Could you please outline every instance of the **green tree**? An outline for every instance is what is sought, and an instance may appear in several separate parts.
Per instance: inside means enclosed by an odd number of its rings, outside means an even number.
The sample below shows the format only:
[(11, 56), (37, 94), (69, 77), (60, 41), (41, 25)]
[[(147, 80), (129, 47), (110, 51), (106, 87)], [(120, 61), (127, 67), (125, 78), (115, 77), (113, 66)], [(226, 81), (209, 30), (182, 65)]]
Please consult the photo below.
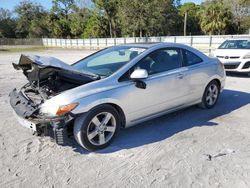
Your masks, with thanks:
[(16, 21), (11, 17), (11, 13), (10, 11), (6, 9), (0, 8), (0, 38), (13, 38), (15, 37), (15, 33)]
[(147, 15), (149, 12), (149, 3), (150, 1), (145, 2), (145, 1), (136, 0), (132, 1), (128, 0), (125, 0), (120, 3), (120, 8), (119, 12), (120, 12), (119, 16), (121, 20), (122, 28), (122, 33), (125, 34), (134, 36), (138, 36), (142, 37), (144, 29), (146, 28), (147, 16)]
[(94, 3), (97, 8), (101, 11), (108, 21), (110, 34), (111, 39), (113, 37), (117, 37), (117, 35), (119, 31), (119, 23), (118, 16), (119, 2), (122, 0), (93, 0)]
[(184, 24), (183, 20), (184, 20), (185, 13), (187, 13), (187, 33), (196, 34), (200, 34), (201, 32), (201, 30), (199, 22), (199, 17), (200, 5), (196, 5), (195, 3), (186, 3), (184, 4), (179, 6), (179, 13), (182, 19), (182, 25)]
[(202, 31), (206, 34), (224, 34), (228, 33), (228, 31), (231, 25), (232, 15), (231, 11), (226, 7), (223, 5), (222, 1), (213, 1), (209, 3), (207, 3), (204, 5), (203, 6), (200, 13), (200, 24)]
[(235, 29), (235, 32), (238, 33), (242, 33), (246, 31), (250, 28), (250, 1), (248, 0), (223, 0), (225, 6), (229, 8), (233, 14), (232, 23)]
[(52, 8), (47, 18), (47, 22), (50, 27), (50, 31), (52, 36), (55, 37), (71, 37), (70, 18), (70, 14), (74, 13), (74, 12), (76, 8), (74, 0), (53, 0), (52, 3)]
[(171, 34), (175, 30), (178, 17), (177, 10), (175, 6), (175, 1), (171, 0), (143, 0), (145, 1), (137, 0), (132, 1), (128, 0), (123, 0), (120, 4), (119, 16), (121, 20), (122, 30), (123, 35), (141, 36), (140, 37), (144, 36), (161, 35), (166, 35)]
[(72, 36), (77, 37), (81, 36), (84, 31), (86, 27), (87, 22), (89, 18), (91, 15), (90, 10), (86, 8), (77, 8), (73, 14), (72, 12), (69, 16), (70, 24), (69, 22), (70, 31)]
[(103, 37), (107, 37), (109, 29), (108, 28), (108, 21), (96, 11), (93, 11), (90, 16), (86, 23), (86, 26), (82, 35), (83, 38), (94, 38)]
[(26, 0), (21, 2), (20, 3), (15, 9), (17, 16), (16, 36), (23, 38), (30, 37), (42, 37), (42, 36), (47, 34), (48, 31), (45, 22), (43, 21), (47, 14), (41, 5)]

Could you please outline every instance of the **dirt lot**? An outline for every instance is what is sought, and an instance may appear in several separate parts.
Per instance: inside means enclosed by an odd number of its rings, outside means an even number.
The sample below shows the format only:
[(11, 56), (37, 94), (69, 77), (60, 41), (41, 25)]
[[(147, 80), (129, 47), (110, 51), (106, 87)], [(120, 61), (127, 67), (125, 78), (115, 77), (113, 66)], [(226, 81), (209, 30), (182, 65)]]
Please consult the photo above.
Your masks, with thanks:
[[(226, 87), (216, 107), (210, 110), (202, 110), (196, 107), (192, 107), (173, 114), (167, 115), (131, 128), (121, 131), (120, 135), (111, 146), (104, 150), (94, 153), (89, 153), (79, 147), (73, 141), (71, 146), (63, 147), (56, 145), (47, 138), (32, 136), (31, 132), (18, 124), (8, 103), (8, 94), (15, 86), (20, 86), (26, 82), (25, 78), (21, 72), (16, 72), (11, 65), (11, 61), (17, 62), (21, 53), (0, 53), (0, 183), (0, 187), (121, 187), (235, 187), (239, 188), (250, 187), (250, 79), (242, 76), (227, 76)], [(54, 56), (71, 63), (90, 53), (89, 51), (77, 50), (48, 50), (40, 52), (31, 52), (32, 54), (49, 55)], [(213, 156), (209, 162), (209, 155)]]

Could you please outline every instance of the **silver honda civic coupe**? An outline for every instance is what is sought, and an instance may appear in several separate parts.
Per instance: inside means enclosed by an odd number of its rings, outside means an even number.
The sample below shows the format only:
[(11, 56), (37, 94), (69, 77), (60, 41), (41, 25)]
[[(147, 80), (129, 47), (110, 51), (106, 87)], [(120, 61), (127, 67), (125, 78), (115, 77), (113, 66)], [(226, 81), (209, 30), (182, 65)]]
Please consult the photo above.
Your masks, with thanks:
[(99, 51), (70, 65), (52, 57), (21, 55), (18, 64), (13, 63), (13, 67), (18, 70), (22, 70), (28, 80), (27, 84), (18, 89), (14, 89), (10, 94), (10, 103), (20, 124), (32, 130), (38, 135), (50, 136), (59, 144), (64, 145), (68, 143), (68, 137), (72, 135), (83, 148), (93, 151), (107, 147), (113, 140), (121, 128), (125, 128), (168, 113), (196, 104), (204, 108), (210, 108), (214, 107), (225, 84), (225, 72), (222, 63), (217, 59), (210, 58), (201, 52), (189, 46), (173, 43), (143, 43), (139, 44), (129, 44), (110, 47)]

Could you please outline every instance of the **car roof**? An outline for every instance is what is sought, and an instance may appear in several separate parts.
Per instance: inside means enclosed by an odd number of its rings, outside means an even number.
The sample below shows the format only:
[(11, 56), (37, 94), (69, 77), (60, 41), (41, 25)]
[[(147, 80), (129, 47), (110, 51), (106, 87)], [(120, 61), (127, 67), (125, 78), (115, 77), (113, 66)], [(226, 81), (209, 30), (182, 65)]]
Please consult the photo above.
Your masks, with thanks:
[(144, 42), (146, 43), (132, 43), (122, 44), (118, 46), (130, 46), (128, 47), (132, 46), (130, 47), (146, 48), (150, 48), (159, 44), (161, 43), (159, 42), (152, 42), (148, 43)]
[(167, 47), (182, 47), (186, 46), (186, 45), (178, 43), (164, 42), (150, 42), (146, 43), (131, 43), (118, 45), (121, 46), (137, 47), (140, 48), (146, 48), (148, 49), (156, 46)]

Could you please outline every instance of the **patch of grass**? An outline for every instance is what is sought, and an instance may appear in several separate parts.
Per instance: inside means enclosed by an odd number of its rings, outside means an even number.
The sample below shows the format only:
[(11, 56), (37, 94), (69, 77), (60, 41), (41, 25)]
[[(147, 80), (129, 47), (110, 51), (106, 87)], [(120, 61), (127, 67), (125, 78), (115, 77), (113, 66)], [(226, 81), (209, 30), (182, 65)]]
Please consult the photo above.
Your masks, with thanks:
[(1, 49), (0, 47), (0, 52), (7, 52), (9, 50), (7, 49)]
[(10, 48), (0, 48), (0, 53), (11, 52), (20, 52), (35, 51), (39, 51), (49, 49), (45, 47), (12, 47)]

